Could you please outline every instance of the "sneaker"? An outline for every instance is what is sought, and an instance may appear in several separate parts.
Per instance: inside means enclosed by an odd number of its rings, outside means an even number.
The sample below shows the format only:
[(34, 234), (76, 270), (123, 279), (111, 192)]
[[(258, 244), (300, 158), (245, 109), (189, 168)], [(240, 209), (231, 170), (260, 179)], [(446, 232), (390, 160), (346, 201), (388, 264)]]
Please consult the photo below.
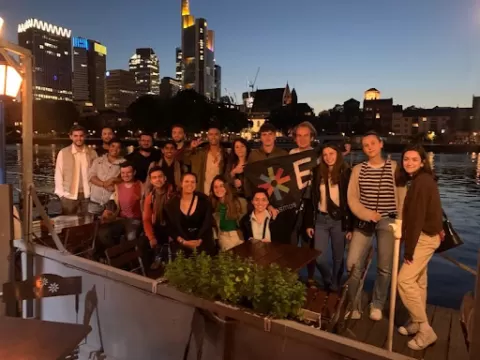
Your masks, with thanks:
[(437, 338), (437, 336), (432, 327), (431, 329), (431, 326), (428, 330), (422, 331), (417, 332), (416, 336), (411, 340), (407, 343), (407, 345), (410, 349), (415, 350), (422, 350), (426, 348), (436, 342)]
[(372, 306), (371, 305), (370, 314), (370, 319), (374, 321), (380, 321), (383, 317), (382, 311), (379, 309)]
[(416, 334), (419, 330), (419, 324), (414, 322), (408, 322), (407, 324), (398, 328), (398, 332), (402, 335), (407, 336)]
[(345, 317), (345, 318), (347, 321), (350, 316), (350, 312), (352, 314), (351, 317), (352, 320), (357, 320), (361, 319), (362, 315), (360, 311), (356, 310), (352, 310), (354, 311), (350, 311), (346, 312)]

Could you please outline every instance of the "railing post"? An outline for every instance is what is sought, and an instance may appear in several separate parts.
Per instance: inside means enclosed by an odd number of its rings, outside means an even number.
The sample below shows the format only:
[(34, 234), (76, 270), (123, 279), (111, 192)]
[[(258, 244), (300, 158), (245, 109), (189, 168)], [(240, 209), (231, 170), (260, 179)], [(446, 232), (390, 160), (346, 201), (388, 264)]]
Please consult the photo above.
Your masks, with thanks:
[(480, 250), (479, 253), (477, 267), (477, 273), (475, 293), (475, 300), (473, 326), (473, 333), (471, 338), (472, 340), (469, 351), (470, 351), (470, 360), (476, 360), (480, 359)]
[[(15, 280), (15, 259), (13, 245), (13, 202), (11, 185), (0, 184), (0, 212), (3, 216), (0, 216), (0, 287), (7, 282), (11, 282)], [(15, 316), (16, 314), (16, 302), (11, 302), (4, 305), (2, 300), (0, 298), (0, 315)]]

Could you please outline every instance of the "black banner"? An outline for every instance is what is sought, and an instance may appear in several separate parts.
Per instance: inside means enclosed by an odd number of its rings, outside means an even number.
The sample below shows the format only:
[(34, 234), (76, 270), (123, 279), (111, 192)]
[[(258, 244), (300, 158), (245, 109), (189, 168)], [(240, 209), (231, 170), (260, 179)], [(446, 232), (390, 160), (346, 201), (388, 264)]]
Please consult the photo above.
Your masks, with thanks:
[(268, 191), (271, 205), (279, 209), (285, 206), (290, 206), (295, 203), (297, 208), (300, 203), (302, 196), (302, 191), (311, 179), (311, 171), (317, 164), (317, 154), (313, 149), (295, 154), (268, 159), (247, 164), (244, 172), (251, 189), (259, 187)]
[(297, 218), (296, 213), (301, 203), (304, 191), (311, 179), (311, 171), (317, 164), (318, 153), (314, 150), (310, 150), (294, 154), (268, 159), (247, 164), (244, 171), (246, 180), (249, 184), (249, 189), (261, 188), (265, 189), (269, 195), (270, 204), (280, 212), (275, 222), (276, 233), (277, 235), (275, 241), (284, 243), (295, 242), (295, 239), (290, 240), (292, 232), (294, 232)]

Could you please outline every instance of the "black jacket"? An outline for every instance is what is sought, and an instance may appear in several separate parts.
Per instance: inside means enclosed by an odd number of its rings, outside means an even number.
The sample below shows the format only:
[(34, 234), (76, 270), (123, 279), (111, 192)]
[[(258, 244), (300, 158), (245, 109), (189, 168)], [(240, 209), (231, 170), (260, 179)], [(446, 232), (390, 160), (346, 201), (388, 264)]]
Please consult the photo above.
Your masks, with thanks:
[[(245, 240), (249, 240), (253, 238), (253, 234), (251, 220), (252, 211), (249, 211), (240, 221), (240, 228), (242, 232), (243, 236)], [(274, 221), (271, 217), (268, 223), (268, 227), (270, 231), (270, 235), (273, 242), (273, 240), (274, 236), (272, 232), (273, 230), (272, 225)], [(256, 240), (260, 240), (262, 239), (258, 239)]]
[[(216, 246), (213, 237), (213, 220), (212, 207), (207, 196), (202, 193), (196, 192), (195, 195), (198, 196), (198, 200), (195, 212), (201, 212), (203, 221), (199, 226), (197, 238), (202, 240), (201, 245), (197, 248), (198, 252), (204, 251), (210, 255), (214, 255), (216, 252)], [(182, 249), (187, 255), (191, 252), (189, 249), (182, 246), (176, 240), (179, 236), (186, 240), (195, 240), (189, 238), (188, 232), (182, 226), (181, 221), (180, 196), (176, 196), (169, 200), (165, 208), (165, 214), (167, 217), (167, 230), (168, 234), (173, 240), (172, 244), (176, 252), (177, 248)]]
[[(342, 173), (340, 177), (339, 188), (340, 203), (339, 205), (341, 214), (342, 230), (345, 231), (353, 231), (353, 227), (354, 217), (348, 206), (347, 196), (348, 190), (348, 186), (351, 174), (351, 169), (347, 168)], [(305, 201), (304, 226), (305, 229), (310, 228), (315, 228), (315, 224), (318, 213), (318, 205), (320, 201), (320, 187), (321, 177), (319, 173), (319, 166), (314, 171), (312, 185), (312, 195), (310, 201)]]

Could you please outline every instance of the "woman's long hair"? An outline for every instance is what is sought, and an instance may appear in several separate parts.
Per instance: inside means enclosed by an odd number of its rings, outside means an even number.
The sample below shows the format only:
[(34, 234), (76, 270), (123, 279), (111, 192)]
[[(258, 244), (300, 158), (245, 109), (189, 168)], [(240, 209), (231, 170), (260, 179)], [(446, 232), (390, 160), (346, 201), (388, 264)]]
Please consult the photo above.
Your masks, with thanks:
[(420, 168), (418, 172), (425, 172), (431, 175), (435, 180), (436, 177), (429, 160), (428, 155), (423, 146), (417, 144), (413, 144), (407, 146), (402, 153), (401, 157), (400, 162), (397, 167), (395, 175), (395, 181), (397, 186), (406, 186), (407, 182), (411, 179), (411, 177), (404, 168), (403, 163), (403, 159), (406, 152), (410, 151), (414, 151), (418, 153), (424, 165), (424, 166)]
[[(323, 181), (326, 185), (329, 178), (332, 185), (339, 184), (342, 174), (348, 167), (344, 160), (343, 154), (337, 146), (332, 144), (328, 144), (323, 147), (321, 155), (321, 160), (319, 165), (318, 180), (319, 185)], [(331, 173), (329, 167), (325, 162), (323, 158), (323, 149), (330, 148), (336, 151), (337, 156), (336, 161), (332, 168)]]
[(161, 225), (165, 225), (164, 213), (164, 209), (167, 202), (172, 196), (174, 192), (172, 186), (166, 181), (166, 177), (164, 173), (160, 167), (157, 166), (152, 168), (149, 172), (149, 176), (154, 172), (161, 172), (165, 178), (165, 182), (161, 188), (152, 187), (152, 204), (155, 215), (155, 222)]
[(236, 138), (232, 143), (231, 150), (228, 163), (230, 165), (229, 168), (232, 169), (239, 164), (239, 159), (235, 152), (235, 146), (237, 142), (239, 142), (243, 144), (246, 148), (246, 159), (248, 159), (251, 149), (250, 149), (246, 140), (242, 138)]
[(226, 215), (227, 219), (236, 220), (241, 212), (241, 207), (240, 202), (237, 197), (233, 191), (231, 186), (223, 175), (216, 175), (211, 184), (209, 198), (213, 208), (215, 212), (220, 204), (220, 200), (214, 193), (214, 185), (217, 180), (223, 182), (226, 191), (224, 199), (224, 204), (227, 210)]

